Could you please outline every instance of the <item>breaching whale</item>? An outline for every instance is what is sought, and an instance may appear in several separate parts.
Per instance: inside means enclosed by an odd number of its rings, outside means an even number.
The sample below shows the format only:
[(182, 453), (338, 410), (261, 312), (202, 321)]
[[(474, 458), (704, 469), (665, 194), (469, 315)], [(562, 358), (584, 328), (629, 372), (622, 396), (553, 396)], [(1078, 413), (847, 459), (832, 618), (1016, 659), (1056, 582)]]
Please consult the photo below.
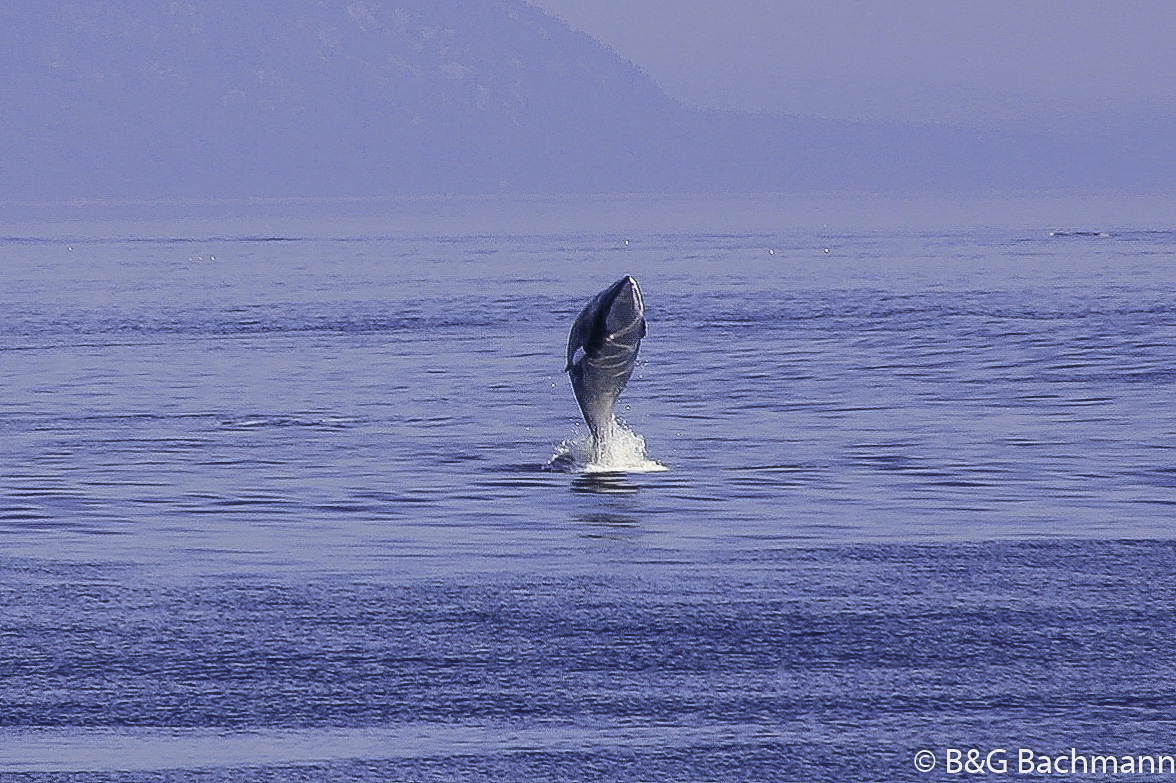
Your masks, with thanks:
[(599, 446), (616, 422), (614, 411), (615, 403), (631, 376), (635, 366), (641, 339), (646, 335), (643, 300), (637, 280), (627, 275), (599, 293), (588, 302), (574, 322), (569, 337), (565, 371), (569, 373), (574, 394), (595, 443)]

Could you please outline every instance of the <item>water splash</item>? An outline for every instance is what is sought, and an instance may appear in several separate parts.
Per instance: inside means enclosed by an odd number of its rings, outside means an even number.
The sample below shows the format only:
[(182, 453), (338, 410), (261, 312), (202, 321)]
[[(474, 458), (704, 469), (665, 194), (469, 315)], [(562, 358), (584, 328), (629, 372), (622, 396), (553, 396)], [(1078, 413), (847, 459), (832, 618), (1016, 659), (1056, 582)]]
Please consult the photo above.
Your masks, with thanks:
[(647, 457), (645, 438), (621, 422), (614, 421), (597, 439), (588, 434), (566, 439), (560, 444), (546, 466), (550, 469), (579, 473), (613, 473), (618, 472), (635, 473), (659, 472), (669, 470), (666, 466)]

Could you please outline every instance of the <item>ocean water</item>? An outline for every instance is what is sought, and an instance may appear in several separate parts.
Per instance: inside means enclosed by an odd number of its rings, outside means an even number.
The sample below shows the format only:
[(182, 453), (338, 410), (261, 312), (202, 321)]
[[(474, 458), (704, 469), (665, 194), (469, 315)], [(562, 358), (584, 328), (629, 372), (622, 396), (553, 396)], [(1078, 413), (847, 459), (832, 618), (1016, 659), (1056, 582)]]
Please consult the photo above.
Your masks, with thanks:
[[(1176, 754), (1176, 230), (1155, 222), (1071, 226), (1020, 219), (982, 226), (841, 226), (835, 215), (801, 227), (757, 221), (552, 220), (520, 230), (460, 215), (442, 223), (389, 218), (12, 224), (0, 245), (0, 781), (921, 780), (1000, 774), (951, 770), (952, 750), (1007, 751), (1009, 777), (1039, 777), (1016, 768), (1021, 747), (1039, 754)], [(569, 325), (589, 297), (625, 273), (642, 283), (649, 331), (619, 413), (663, 471), (585, 474), (551, 459), (586, 434), (562, 368)], [(936, 768), (922, 773), (914, 762), (926, 749)]]

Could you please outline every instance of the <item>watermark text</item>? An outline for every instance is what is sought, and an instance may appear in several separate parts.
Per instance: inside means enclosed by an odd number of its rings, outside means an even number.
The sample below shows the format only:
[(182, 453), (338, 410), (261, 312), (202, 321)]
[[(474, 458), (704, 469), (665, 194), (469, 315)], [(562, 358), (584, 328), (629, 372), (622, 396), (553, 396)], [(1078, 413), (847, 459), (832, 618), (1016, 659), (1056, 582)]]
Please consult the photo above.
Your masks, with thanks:
[(941, 774), (962, 776), (1022, 774), (1069, 776), (1162, 775), (1176, 777), (1176, 751), (1168, 753), (1102, 753), (1084, 752), (1072, 747), (1064, 752), (1044, 752), (1031, 748), (946, 748), (918, 750), (914, 755), (912, 763), (917, 771), (927, 773), (937, 769)]

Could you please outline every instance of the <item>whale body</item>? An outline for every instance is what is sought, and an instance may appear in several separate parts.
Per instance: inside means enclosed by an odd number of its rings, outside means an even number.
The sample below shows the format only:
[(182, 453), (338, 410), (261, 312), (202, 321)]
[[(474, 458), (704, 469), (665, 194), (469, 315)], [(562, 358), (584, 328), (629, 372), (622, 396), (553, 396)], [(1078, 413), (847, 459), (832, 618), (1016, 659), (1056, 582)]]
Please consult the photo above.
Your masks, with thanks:
[(641, 339), (646, 335), (643, 300), (637, 280), (627, 275), (599, 293), (588, 302), (574, 322), (569, 336), (566, 367), (576, 399), (595, 442), (599, 444), (616, 423), (614, 409), (617, 399), (631, 377), (637, 358)]

